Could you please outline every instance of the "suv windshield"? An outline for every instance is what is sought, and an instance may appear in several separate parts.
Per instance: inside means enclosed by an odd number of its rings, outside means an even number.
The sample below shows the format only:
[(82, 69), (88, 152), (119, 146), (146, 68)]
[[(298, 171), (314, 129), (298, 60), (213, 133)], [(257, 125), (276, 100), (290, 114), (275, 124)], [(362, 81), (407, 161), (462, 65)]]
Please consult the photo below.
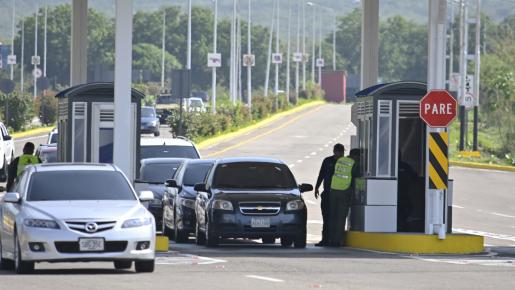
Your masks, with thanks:
[(287, 166), (282, 164), (259, 162), (239, 162), (235, 163), (222, 164), (217, 167), (215, 172), (213, 182), (213, 188), (227, 188), (250, 189), (291, 189), (296, 187), (295, 179)]
[(137, 200), (128, 182), (120, 172), (110, 171), (78, 170), (71, 170), (69, 171), (49, 171), (37, 172), (32, 175), (27, 196), (27, 201), (51, 201), (74, 200)]
[(156, 103), (157, 104), (179, 104), (180, 101), (179, 98), (170, 96), (161, 96), (157, 98)]
[(141, 112), (141, 116), (144, 117), (155, 117), (155, 112), (153, 108), (149, 107), (142, 107)]
[(212, 168), (213, 164), (209, 164), (208, 163), (204, 164), (194, 164), (188, 165), (185, 171), (183, 179), (183, 184), (186, 186), (194, 186), (195, 184), (203, 182), (205, 180), (206, 176), (211, 168)]
[(141, 168), (141, 180), (145, 182), (155, 183), (159, 182), (160, 183), (164, 183), (167, 179), (171, 179), (174, 175), (178, 168), (182, 164), (179, 162), (175, 162), (171, 163), (155, 163), (147, 164)]
[(153, 158), (186, 158), (196, 159), (200, 158), (193, 146), (171, 146), (162, 145), (158, 146), (141, 146), (140, 159)]

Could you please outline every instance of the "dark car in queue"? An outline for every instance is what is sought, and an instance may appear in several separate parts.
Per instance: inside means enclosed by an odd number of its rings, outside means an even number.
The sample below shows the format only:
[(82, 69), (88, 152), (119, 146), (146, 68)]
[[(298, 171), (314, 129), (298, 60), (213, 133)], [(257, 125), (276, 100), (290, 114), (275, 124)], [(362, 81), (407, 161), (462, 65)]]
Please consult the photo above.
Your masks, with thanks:
[(298, 185), (292, 173), (286, 164), (279, 160), (264, 158), (230, 158), (218, 160), (215, 164), (204, 182), (195, 185), (194, 189), (198, 192), (195, 205), (197, 222), (196, 227), (196, 235), (197, 243), (209, 246), (217, 246), (223, 238), (234, 238), (262, 239), (263, 243), (269, 244), (274, 243), (276, 238), (280, 238), (282, 246), (287, 247), (293, 245), (297, 248), (304, 248), (306, 244), (306, 233), (307, 209), (301, 194), (314, 189), (310, 184)]
[(188, 241), (190, 234), (195, 232), (196, 219), (195, 214), (195, 201), (198, 193), (193, 189), (195, 184), (203, 182), (216, 161), (214, 160), (198, 160), (186, 160), (178, 170), (173, 179), (167, 181), (166, 189), (163, 198), (163, 233), (171, 239), (173, 238), (177, 243), (184, 243)]
[(158, 116), (154, 107), (144, 106), (141, 109), (141, 133), (144, 134), (152, 134), (156, 137), (160, 135), (160, 121), (159, 116)]
[(57, 153), (57, 145), (55, 144), (48, 144), (44, 145), (40, 145), (37, 149), (35, 153), (36, 156), (40, 159), (42, 163), (54, 163), (58, 162)]
[(150, 202), (146, 202), (145, 205), (149, 211), (153, 214), (156, 222), (156, 229), (159, 230), (162, 228), (163, 212), (163, 206), (162, 201), (165, 190), (165, 182), (170, 179), (174, 178), (176, 172), (185, 159), (181, 158), (150, 158), (146, 159), (142, 159), (138, 179), (135, 180), (135, 189), (138, 191), (152, 191), (154, 195), (154, 199)]

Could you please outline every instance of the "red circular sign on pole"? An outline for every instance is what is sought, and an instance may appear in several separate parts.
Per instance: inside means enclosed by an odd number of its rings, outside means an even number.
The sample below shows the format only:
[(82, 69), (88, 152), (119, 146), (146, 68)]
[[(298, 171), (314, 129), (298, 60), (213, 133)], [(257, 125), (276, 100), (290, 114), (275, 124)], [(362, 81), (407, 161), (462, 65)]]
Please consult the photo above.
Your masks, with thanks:
[(456, 118), (457, 112), (457, 101), (445, 90), (431, 90), (421, 99), (420, 104), (420, 112), (419, 110), (420, 117), (428, 126), (433, 127), (446, 127)]

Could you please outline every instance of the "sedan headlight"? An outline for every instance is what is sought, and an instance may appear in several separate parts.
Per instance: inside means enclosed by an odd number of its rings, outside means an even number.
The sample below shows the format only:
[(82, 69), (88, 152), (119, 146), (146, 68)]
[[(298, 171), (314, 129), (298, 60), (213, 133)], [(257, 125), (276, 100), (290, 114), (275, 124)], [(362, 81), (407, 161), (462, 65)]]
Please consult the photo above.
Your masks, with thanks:
[(54, 220), (38, 219), (25, 219), (24, 221), (24, 225), (29, 227), (44, 228), (54, 229), (58, 229), (60, 228), (58, 224)]
[(231, 202), (230, 201), (222, 200), (215, 200), (213, 203), (213, 209), (215, 209), (231, 211), (233, 210), (233, 206)]
[(292, 200), (294, 201), (289, 201), (286, 205), (286, 211), (291, 211), (303, 209), (305, 206), (303, 201), (301, 200)]
[(179, 197), (178, 200), (178, 204), (180, 204), (180, 205), (188, 208), (195, 209), (195, 200), (183, 198)]
[(149, 225), (152, 223), (152, 219), (150, 218), (138, 218), (136, 219), (131, 219), (127, 220), (122, 224), (122, 228), (131, 228), (144, 226)]

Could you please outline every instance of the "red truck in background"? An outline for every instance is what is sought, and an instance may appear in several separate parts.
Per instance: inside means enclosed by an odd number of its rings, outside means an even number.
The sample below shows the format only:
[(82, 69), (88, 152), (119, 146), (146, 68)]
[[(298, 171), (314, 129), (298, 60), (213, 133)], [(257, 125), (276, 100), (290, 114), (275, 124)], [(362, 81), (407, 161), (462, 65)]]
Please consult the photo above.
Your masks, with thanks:
[(330, 102), (345, 103), (347, 100), (346, 92), (347, 88), (347, 76), (346, 71), (322, 71), (322, 88), (325, 92), (325, 99)]

